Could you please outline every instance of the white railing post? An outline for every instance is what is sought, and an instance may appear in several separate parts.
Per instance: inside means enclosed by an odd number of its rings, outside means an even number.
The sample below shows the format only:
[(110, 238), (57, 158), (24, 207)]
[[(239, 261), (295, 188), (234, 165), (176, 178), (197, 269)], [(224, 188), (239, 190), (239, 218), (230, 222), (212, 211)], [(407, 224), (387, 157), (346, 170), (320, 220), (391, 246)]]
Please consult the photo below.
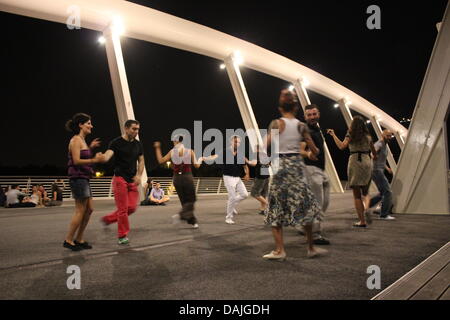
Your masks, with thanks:
[[(110, 25), (103, 33), (105, 40), (105, 44), (106, 52), (111, 78), (117, 113), (122, 134), (124, 134), (124, 122), (130, 119), (135, 119), (127, 78), (122, 52), (120, 40), (120, 35), (113, 31)], [(147, 175), (145, 167), (141, 178), (141, 183), (139, 187), (140, 198), (142, 201), (145, 197), (143, 187), (143, 183), (147, 182)], [(136, 139), (140, 139), (138, 135)]]
[(200, 183), (200, 178), (197, 178), (196, 190), (195, 193), (198, 194), (199, 187)]
[(218, 187), (217, 194), (220, 194), (220, 191), (222, 183), (222, 178), (220, 178), (219, 181)]
[[(323, 137), (324, 142), (323, 143), (324, 154), (325, 162), (325, 170), (330, 180), (331, 186), (331, 191), (339, 193), (344, 193), (344, 191), (333, 161), (326, 142), (325, 138)], [(299, 78), (294, 84), (299, 100), (304, 112), (306, 106), (311, 104), (307, 91), (302, 81)]]

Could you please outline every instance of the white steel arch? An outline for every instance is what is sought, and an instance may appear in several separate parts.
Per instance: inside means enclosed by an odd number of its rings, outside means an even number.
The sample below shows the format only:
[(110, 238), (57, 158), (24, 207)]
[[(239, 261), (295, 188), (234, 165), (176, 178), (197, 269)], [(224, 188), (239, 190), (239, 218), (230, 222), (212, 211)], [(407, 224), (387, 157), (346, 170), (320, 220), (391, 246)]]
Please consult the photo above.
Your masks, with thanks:
[(200, 54), (221, 60), (225, 60), (238, 50), (244, 59), (242, 65), (257, 71), (294, 83), (300, 79), (309, 82), (308, 89), (325, 96), (334, 101), (345, 99), (350, 108), (369, 118), (375, 117), (380, 125), (391, 130), (396, 133), (399, 139), (405, 140), (408, 130), (379, 108), (362, 97), (332, 80), (300, 64), (275, 53), (248, 42), (201, 25), (143, 6), (121, 0), (0, 0), (0, 10), (26, 16), (62, 23), (66, 23), (71, 13), (69, 9), (76, 5), (80, 10), (81, 18), (81, 27), (105, 32), (112, 24), (115, 19), (119, 19), (124, 27), (124, 36), (160, 44)]

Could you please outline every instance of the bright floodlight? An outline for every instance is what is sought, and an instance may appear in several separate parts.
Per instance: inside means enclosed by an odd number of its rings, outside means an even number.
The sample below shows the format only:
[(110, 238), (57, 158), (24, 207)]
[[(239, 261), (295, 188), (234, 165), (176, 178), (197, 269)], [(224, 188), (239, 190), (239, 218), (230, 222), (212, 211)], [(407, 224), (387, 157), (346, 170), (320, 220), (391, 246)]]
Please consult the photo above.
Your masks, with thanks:
[(233, 55), (233, 59), (238, 65), (242, 65), (244, 62), (242, 55), (240, 52), (241, 51), (235, 51)]
[(226, 65), (225, 64), (221, 64), (220, 66), (220, 70), (221, 68), (222, 70), (226, 68)]
[(367, 120), (366, 123), (369, 124), (372, 122), (369, 120)]
[(101, 44), (104, 44), (106, 41), (105, 37), (101, 36), (98, 38), (98, 42)]
[(290, 85), (288, 89), (290, 91), (294, 91), (295, 88), (294, 85)]
[(337, 104), (334, 104), (334, 108), (339, 108), (339, 104), (335, 103)]
[(119, 35), (119, 36), (124, 34), (125, 30), (123, 22), (121, 18), (117, 16), (113, 18), (112, 25), (111, 27), (114, 34)]

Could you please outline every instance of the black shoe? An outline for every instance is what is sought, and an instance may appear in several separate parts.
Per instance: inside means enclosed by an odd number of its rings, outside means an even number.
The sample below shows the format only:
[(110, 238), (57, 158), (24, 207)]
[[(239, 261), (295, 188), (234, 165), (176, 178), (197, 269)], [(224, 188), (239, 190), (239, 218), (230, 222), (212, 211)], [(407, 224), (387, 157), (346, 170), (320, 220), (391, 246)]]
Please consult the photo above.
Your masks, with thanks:
[(75, 244), (76, 245), (83, 249), (92, 249), (93, 247), (87, 242), (85, 242), (81, 243), (75, 240), (74, 242)]
[(64, 247), (72, 250), (73, 251), (79, 251), (83, 249), (81, 247), (77, 245), (73, 245), (69, 243), (66, 241), (64, 241), (63, 246)]
[(322, 238), (315, 239), (313, 240), (313, 244), (318, 245), (330, 245), (330, 241), (325, 238), (321, 237)]
[(354, 222), (353, 227), (358, 228), (367, 228), (367, 225), (365, 224), (355, 223)]
[(264, 210), (260, 210), (262, 211), (259, 211), (260, 216), (261, 215), (265, 215), (265, 211)]

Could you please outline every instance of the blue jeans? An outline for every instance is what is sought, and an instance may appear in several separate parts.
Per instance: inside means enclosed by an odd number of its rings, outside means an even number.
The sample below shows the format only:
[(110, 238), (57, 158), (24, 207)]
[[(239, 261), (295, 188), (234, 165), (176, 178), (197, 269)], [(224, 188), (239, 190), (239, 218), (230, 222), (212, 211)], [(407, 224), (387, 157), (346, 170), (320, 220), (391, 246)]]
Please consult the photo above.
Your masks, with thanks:
[(376, 185), (380, 193), (376, 196), (371, 199), (369, 207), (373, 207), (374, 206), (381, 201), (382, 203), (380, 217), (386, 217), (390, 213), (392, 205), (392, 193), (390, 185), (385, 175), (383, 169), (374, 169), (373, 171), (372, 178)]

